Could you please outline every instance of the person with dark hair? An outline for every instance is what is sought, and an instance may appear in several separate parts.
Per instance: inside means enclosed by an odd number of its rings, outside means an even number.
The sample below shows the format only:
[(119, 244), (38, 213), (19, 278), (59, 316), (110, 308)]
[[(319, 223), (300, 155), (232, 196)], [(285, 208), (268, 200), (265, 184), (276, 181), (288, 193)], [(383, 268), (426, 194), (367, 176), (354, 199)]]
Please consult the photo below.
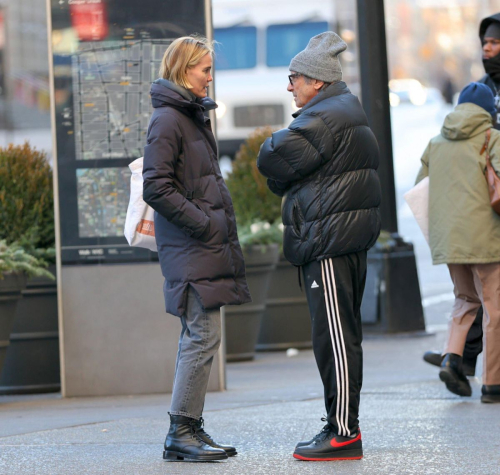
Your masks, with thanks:
[(335, 32), (325, 32), (312, 38), (306, 48), (291, 60), (288, 90), (293, 94), (298, 110), (288, 128), (275, 132), (261, 147), (257, 164), (260, 171), (268, 180), (268, 187), (279, 196), (283, 196), (282, 215), (284, 227), (283, 246), (285, 257), (302, 271), (311, 318), (313, 350), (323, 383), (327, 422), (322, 431), (310, 440), (297, 443), (293, 456), (301, 460), (332, 460), (361, 459), (363, 454), (358, 416), (362, 378), (362, 332), (360, 311), (367, 271), (367, 250), (374, 245), (379, 235), (381, 222), (379, 210), (381, 191), (377, 170), (379, 157), (378, 145), (361, 105), (342, 80), (342, 72), (338, 56), (348, 46)]
[[(477, 82), (487, 85), (491, 90), (494, 97), (496, 113), (493, 116), (493, 127), (500, 131), (500, 12), (482, 20), (479, 29), (479, 36), (482, 47), (482, 61), (486, 74)], [(480, 307), (468, 333), (463, 355), (463, 372), (468, 376), (474, 376), (478, 356), (483, 350), (483, 308)], [(442, 352), (428, 351), (424, 354), (424, 360), (429, 363), (436, 366), (440, 366), (442, 361)]]
[(486, 74), (478, 82), (486, 84), (491, 89), (495, 99), (495, 105), (497, 112), (494, 118), (494, 125), (497, 130), (500, 130), (500, 12), (482, 20), (479, 31), (479, 35), (482, 46), (482, 60)]
[(460, 95), (457, 107), (446, 116), (440, 135), (431, 139), (421, 159), (422, 165), (416, 183), (429, 176), (429, 243), (434, 265), (447, 263), (454, 286), (455, 300), (451, 315), (439, 376), (449, 391), (461, 396), (471, 396), (472, 390), (463, 368), (463, 356), (467, 336), (481, 306), (484, 312), (483, 325), (484, 340), (482, 402), (500, 404), (500, 218), (491, 206), (485, 172), (488, 155), (497, 174), (500, 174), (500, 132), (492, 128), (497, 111), (493, 94), (486, 84), (475, 82), (465, 87)]

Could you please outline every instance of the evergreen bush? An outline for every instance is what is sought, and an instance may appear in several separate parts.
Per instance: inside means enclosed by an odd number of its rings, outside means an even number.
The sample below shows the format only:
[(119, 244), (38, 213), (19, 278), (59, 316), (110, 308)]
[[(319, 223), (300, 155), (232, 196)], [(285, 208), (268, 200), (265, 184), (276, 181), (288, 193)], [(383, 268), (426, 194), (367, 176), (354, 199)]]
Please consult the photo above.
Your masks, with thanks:
[(53, 261), (53, 251), (55, 238), (54, 231), (54, 223), (52, 173), (46, 154), (33, 148), (27, 142), (23, 145), (19, 146), (10, 145), (6, 148), (0, 148), (0, 224), (0, 240), (4, 240), (8, 244), (17, 243), (36, 258), (43, 257)]
[[(243, 248), (258, 245), (279, 244), (280, 250), (282, 253), (283, 226), (281, 222), (277, 221), (272, 225), (267, 222), (256, 222), (249, 226), (244, 226), (238, 227), (238, 236), (240, 244)], [(264, 248), (262, 252), (266, 252)]]
[(14, 273), (25, 273), (28, 277), (43, 276), (54, 280), (54, 276), (46, 270), (47, 262), (32, 255), (26, 252), (22, 247), (15, 243), (11, 244), (7, 244), (5, 240), (0, 240), (0, 279), (4, 278), (5, 274)]
[(261, 175), (257, 168), (257, 157), (261, 146), (265, 139), (271, 136), (273, 130), (270, 126), (255, 130), (241, 146), (233, 163), (233, 169), (226, 181), (232, 198), (238, 226), (249, 228), (253, 223), (263, 222), (271, 224), (281, 221), (281, 199), (268, 190), (266, 178)]

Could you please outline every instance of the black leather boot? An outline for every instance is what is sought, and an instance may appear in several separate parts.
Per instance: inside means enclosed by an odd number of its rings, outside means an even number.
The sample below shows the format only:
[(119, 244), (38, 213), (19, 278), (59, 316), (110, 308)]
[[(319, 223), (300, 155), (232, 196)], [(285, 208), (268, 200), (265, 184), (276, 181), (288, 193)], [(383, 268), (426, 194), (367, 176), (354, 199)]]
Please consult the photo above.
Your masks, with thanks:
[(206, 444), (210, 446), (215, 448), (224, 450), (229, 457), (237, 455), (237, 451), (235, 447), (224, 445), (219, 444), (213, 440), (211, 436), (203, 429), (204, 424), (204, 420), (202, 417), (197, 421), (196, 428), (196, 433), (199, 438)]
[(481, 402), (486, 403), (500, 403), (500, 385), (483, 385), (481, 390), (482, 394), (481, 398)]
[(441, 381), (445, 382), (447, 389), (453, 393), (462, 396), (471, 396), (472, 390), (469, 382), (462, 369), (462, 357), (453, 353), (449, 353), (444, 355), (439, 374)]
[(164, 448), (163, 459), (171, 461), (211, 461), (224, 460), (229, 458), (224, 450), (215, 448), (205, 443), (197, 433), (197, 420), (183, 416), (170, 415), (170, 427), (165, 441)]
[(336, 435), (332, 429), (321, 431), (311, 444), (304, 446), (297, 446), (293, 454), (293, 458), (306, 461), (323, 461), (346, 460), (354, 460), (361, 459), (363, 456), (361, 433), (359, 429), (352, 437), (344, 437)]
[[(432, 365), (440, 367), (443, 359), (443, 355), (439, 352), (433, 351), (426, 351), (423, 356), (424, 361)], [(475, 376), (476, 358), (472, 358), (468, 360), (462, 359), (462, 365), (463, 373), (467, 376)]]

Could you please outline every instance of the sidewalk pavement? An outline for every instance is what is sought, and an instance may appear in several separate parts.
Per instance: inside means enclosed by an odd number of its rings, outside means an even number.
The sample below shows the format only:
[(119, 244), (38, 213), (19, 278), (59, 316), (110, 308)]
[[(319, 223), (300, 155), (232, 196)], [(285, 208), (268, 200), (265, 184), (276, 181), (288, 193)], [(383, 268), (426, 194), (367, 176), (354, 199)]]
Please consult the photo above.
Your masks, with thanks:
[(167, 474), (327, 474), (465, 474), (500, 475), (500, 406), (480, 403), (480, 379), (472, 379), (473, 393), (472, 398), (461, 398), (448, 392), (438, 378), (436, 369), (421, 361), (424, 350), (441, 347), (444, 333), (424, 337), (367, 337), (364, 342), (365, 378), (362, 394), (360, 421), (364, 444), (364, 459), (360, 461), (302, 462), (291, 458), (295, 443), (314, 436), (324, 426), (320, 419), (324, 411), (320, 381), (312, 351), (301, 351), (297, 356), (287, 357), (285, 353), (260, 353), (254, 362), (229, 364), (227, 368), (228, 388), (226, 392), (208, 393), (205, 412), (206, 429), (216, 440), (237, 445), (239, 455), (223, 462), (207, 463), (170, 463), (162, 460), (162, 445), (168, 425), (169, 395), (61, 399), (60, 395), (8, 396), (0, 397), (0, 475)]

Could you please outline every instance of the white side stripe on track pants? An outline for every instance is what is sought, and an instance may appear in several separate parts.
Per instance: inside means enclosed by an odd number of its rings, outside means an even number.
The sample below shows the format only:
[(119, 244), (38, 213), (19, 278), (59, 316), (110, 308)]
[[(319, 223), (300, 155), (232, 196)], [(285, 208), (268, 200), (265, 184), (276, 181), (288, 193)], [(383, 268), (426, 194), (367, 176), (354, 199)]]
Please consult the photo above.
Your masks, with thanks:
[(349, 402), (349, 384), (348, 365), (342, 328), (339, 311), (333, 263), (332, 259), (326, 259), (321, 261), (321, 267), (323, 284), (325, 291), (325, 302), (327, 311), (328, 321), (335, 365), (337, 392), (336, 417), (338, 428), (341, 436), (351, 436), (348, 426)]

